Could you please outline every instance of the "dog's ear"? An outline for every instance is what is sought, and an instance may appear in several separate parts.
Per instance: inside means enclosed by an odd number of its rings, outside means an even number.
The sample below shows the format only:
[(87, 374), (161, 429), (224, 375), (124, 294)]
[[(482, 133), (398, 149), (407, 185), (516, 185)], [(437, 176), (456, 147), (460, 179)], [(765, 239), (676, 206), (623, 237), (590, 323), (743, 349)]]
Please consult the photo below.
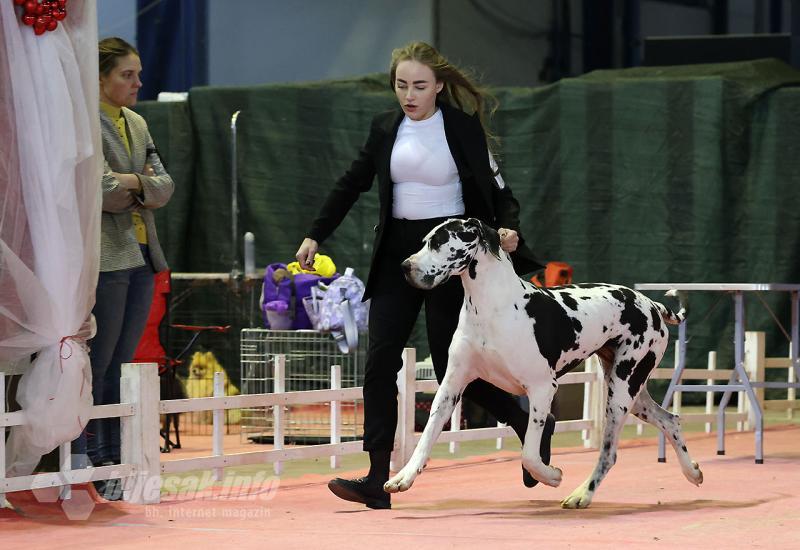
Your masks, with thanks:
[(476, 218), (469, 218), (465, 223), (470, 226), (476, 228), (481, 244), (485, 250), (500, 260), (500, 238), (498, 232), (493, 228)]

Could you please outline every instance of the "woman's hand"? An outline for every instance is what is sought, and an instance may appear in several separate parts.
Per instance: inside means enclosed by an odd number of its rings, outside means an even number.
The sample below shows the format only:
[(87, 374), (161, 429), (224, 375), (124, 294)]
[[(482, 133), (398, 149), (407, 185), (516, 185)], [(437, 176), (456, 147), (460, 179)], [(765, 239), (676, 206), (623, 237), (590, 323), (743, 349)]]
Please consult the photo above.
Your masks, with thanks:
[(125, 189), (134, 193), (141, 193), (141, 183), (138, 177), (134, 174), (112, 172), (112, 174), (119, 182), (121, 187)]
[(515, 251), (517, 249), (519, 241), (519, 237), (517, 231), (510, 229), (504, 228), (500, 228), (498, 232), (500, 237), (500, 245), (503, 250), (510, 253)]
[(313, 269), (314, 259), (318, 250), (318, 242), (310, 238), (305, 238), (301, 244), (296, 254), (296, 259), (302, 268), (308, 270)]

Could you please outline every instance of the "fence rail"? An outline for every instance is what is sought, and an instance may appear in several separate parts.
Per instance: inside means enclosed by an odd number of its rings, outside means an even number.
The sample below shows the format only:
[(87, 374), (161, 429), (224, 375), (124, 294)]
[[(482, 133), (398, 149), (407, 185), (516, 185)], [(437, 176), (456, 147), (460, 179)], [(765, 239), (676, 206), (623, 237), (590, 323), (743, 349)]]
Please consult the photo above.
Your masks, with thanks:
[[(124, 478), (123, 499), (136, 503), (154, 503), (160, 500), (160, 475), (211, 469), (215, 479), (220, 479), (225, 467), (272, 463), (276, 474), (281, 474), (283, 461), (331, 456), (331, 468), (337, 467), (339, 456), (362, 452), (362, 441), (342, 442), (340, 403), (363, 398), (363, 387), (341, 389), (341, 366), (331, 365), (331, 389), (284, 392), (285, 356), (279, 354), (275, 359), (275, 391), (270, 393), (224, 396), (224, 373), (215, 373), (213, 397), (160, 401), (157, 364), (125, 364), (122, 369), (121, 392), (123, 404), (94, 406), (91, 418), (121, 417), (122, 465), (71, 469), (69, 443), (60, 446), (61, 471), (8, 478), (0, 476), (0, 504), (4, 501), (4, 493), (48, 487), (62, 487), (61, 498), (69, 498), (69, 484), (115, 478)], [(159, 448), (159, 414), (213, 410), (212, 455), (161, 462)], [(224, 426), (223, 410), (247, 407), (272, 407), (274, 444), (272, 450), (225, 454), (222, 442)], [(394, 468), (400, 468), (408, 460), (420, 436), (414, 433), (415, 393), (435, 391), (439, 384), (434, 380), (416, 380), (416, 350), (406, 349), (403, 354), (403, 366), (398, 376), (398, 428), (392, 460)], [(556, 422), (556, 433), (581, 431), (585, 447), (597, 447), (601, 433), (605, 399), (602, 368), (594, 355), (586, 363), (586, 371), (567, 374), (560, 379), (560, 384), (584, 384), (583, 418)], [(287, 405), (329, 403), (331, 408), (330, 443), (285, 448), (282, 414)], [(506, 426), (460, 430), (460, 406), (453, 413), (450, 430), (441, 434), (439, 442), (450, 442), (452, 452), (462, 442), (497, 438), (499, 449), (503, 438), (515, 436), (513, 430)], [(764, 357), (763, 333), (748, 333), (746, 350), (748, 370), (755, 380), (763, 380), (764, 369), (788, 369), (788, 380), (792, 381), (794, 372), (788, 359)], [(702, 381), (706, 384), (730, 378), (731, 370), (716, 370), (716, 354), (711, 351), (707, 369), (685, 369), (683, 379)], [(765, 409), (785, 409), (789, 415), (799, 407), (793, 388), (788, 390), (787, 399), (763, 401), (763, 388), (759, 394)], [(24, 412), (0, 413), (0, 429), (20, 425), (25, 421)], [(707, 401), (706, 413), (681, 415), (683, 420), (705, 422), (708, 430), (716, 415), (711, 412), (713, 402)], [(752, 413), (745, 408), (731, 417), (739, 422), (738, 429), (746, 428)], [(672, 376), (673, 368), (659, 368), (652, 374), (652, 379), (667, 379)], [(0, 436), (0, 474), (4, 475), (5, 438)], [(678, 413), (681, 406), (680, 393), (676, 392), (673, 408)], [(640, 434), (642, 421), (630, 416), (628, 423), (636, 424)], [(5, 411), (5, 392), (0, 392), (0, 411)], [(0, 371), (0, 389), (5, 388), (5, 375)]]

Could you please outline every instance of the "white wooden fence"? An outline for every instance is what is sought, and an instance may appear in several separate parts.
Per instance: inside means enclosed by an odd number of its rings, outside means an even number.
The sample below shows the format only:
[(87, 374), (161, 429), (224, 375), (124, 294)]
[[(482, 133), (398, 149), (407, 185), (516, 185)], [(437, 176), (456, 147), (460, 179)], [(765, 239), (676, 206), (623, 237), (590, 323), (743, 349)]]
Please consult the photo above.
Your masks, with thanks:
[[(154, 364), (126, 364), (122, 366), (121, 405), (94, 406), (92, 418), (119, 417), (121, 422), (122, 465), (72, 469), (70, 462), (70, 443), (60, 446), (60, 472), (6, 478), (0, 477), (0, 505), (6, 492), (62, 486), (61, 498), (70, 498), (70, 484), (124, 477), (124, 500), (142, 504), (157, 503), (160, 497), (161, 475), (211, 469), (215, 479), (221, 479), (224, 467), (272, 463), (276, 474), (280, 474), (285, 461), (329, 456), (331, 468), (336, 468), (342, 455), (362, 452), (362, 441), (341, 442), (340, 403), (363, 398), (363, 387), (341, 388), (341, 369), (337, 364), (331, 367), (331, 390), (284, 392), (285, 356), (278, 355), (274, 366), (275, 389), (274, 393), (224, 396), (223, 373), (215, 373), (214, 397), (159, 401), (158, 367)], [(160, 462), (159, 414), (213, 410), (212, 455)], [(224, 410), (247, 407), (271, 407), (274, 415), (274, 444), (271, 450), (226, 454), (223, 447)], [(403, 465), (410, 457), (419, 437), (414, 430), (415, 392), (434, 392), (438, 386), (436, 380), (416, 380), (416, 357), (414, 348), (403, 352), (403, 367), (398, 376), (398, 423), (392, 462), (395, 469)], [(587, 360), (586, 372), (568, 373), (559, 380), (560, 384), (584, 384), (583, 419), (556, 422), (556, 433), (581, 431), (585, 447), (597, 447), (601, 435), (605, 398), (602, 370), (596, 357)], [(331, 403), (331, 428), (330, 443), (286, 448), (284, 444), (284, 406), (314, 403)], [(513, 430), (506, 426), (460, 430), (460, 406), (454, 411), (450, 431), (441, 433), (439, 442), (450, 442), (452, 453), (461, 441), (496, 439), (499, 449), (503, 437), (515, 437)], [(21, 412), (5, 413), (5, 375), (0, 371), (0, 429), (22, 424), (24, 417)], [(710, 357), (708, 369), (684, 369), (684, 379), (728, 379), (730, 370), (714, 371), (715, 364)], [(753, 365), (763, 363), (764, 368), (784, 368), (784, 361), (758, 358), (763, 349), (757, 338), (749, 343)], [(705, 414), (683, 415), (684, 420), (711, 422), (716, 418), (709, 409)], [(673, 368), (659, 368), (652, 374), (651, 379), (669, 379)], [(5, 473), (5, 438), (0, 436), (0, 476)], [(789, 410), (799, 408), (793, 394), (779, 405)], [(730, 416), (744, 422), (749, 415), (746, 410)], [(680, 396), (676, 395), (676, 409), (680, 410)], [(642, 423), (631, 416), (628, 423)]]

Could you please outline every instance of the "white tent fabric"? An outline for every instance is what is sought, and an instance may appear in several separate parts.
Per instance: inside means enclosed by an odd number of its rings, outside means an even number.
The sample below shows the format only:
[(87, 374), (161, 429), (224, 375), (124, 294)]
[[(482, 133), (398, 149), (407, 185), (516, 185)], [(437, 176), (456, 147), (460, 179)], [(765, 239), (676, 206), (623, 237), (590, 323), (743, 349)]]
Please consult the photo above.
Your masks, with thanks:
[(16, 361), (38, 354), (19, 382), (17, 398), (25, 417), (25, 425), (12, 427), (7, 449), (8, 475), (23, 475), (32, 472), (41, 455), (76, 437), (89, 419), (91, 404), (91, 372), (85, 342), (92, 332), (91, 314), (99, 266), (99, 236), (102, 162), (98, 110), (98, 71), (96, 1), (70, 2), (67, 17), (56, 30), (39, 36), (20, 22), (19, 12), (10, 1), (0, 1), (0, 361)]

